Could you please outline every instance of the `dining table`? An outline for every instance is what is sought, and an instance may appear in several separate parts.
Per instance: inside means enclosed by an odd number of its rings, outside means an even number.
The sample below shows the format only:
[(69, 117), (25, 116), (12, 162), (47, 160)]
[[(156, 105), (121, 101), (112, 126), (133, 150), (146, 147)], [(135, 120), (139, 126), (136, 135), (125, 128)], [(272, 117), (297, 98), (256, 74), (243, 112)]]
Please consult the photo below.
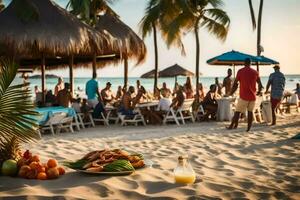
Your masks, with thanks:
[(217, 100), (218, 105), (217, 114), (217, 121), (230, 121), (233, 115), (233, 106), (232, 106), (236, 99), (235, 97), (223, 97), (218, 99)]
[(76, 112), (73, 108), (58, 106), (53, 107), (54, 106), (50, 107), (45, 107), (37, 108), (34, 110), (40, 114), (37, 116), (35, 116), (35, 118), (38, 124), (41, 125), (45, 124), (49, 119), (52, 116), (56, 113), (67, 113), (67, 116), (70, 117), (74, 117), (77, 129), (80, 130), (79, 123), (77, 117)]

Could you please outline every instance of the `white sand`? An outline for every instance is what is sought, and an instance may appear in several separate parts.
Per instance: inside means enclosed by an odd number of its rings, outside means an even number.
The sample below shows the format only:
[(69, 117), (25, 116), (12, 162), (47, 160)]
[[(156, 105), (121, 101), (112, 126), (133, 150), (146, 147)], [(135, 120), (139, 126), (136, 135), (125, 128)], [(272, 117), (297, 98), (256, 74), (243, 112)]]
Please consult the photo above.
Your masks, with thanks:
[[(245, 123), (238, 130), (228, 131), (224, 129), (225, 123), (196, 123), (178, 127), (174, 125), (163, 126), (129, 127), (112, 126), (108, 128), (101, 126), (74, 133), (62, 133), (56, 137), (46, 136), (36, 144), (25, 145), (34, 153), (39, 154), (44, 161), (49, 158), (55, 158), (59, 160), (74, 160), (79, 158), (90, 151), (107, 147), (114, 148), (123, 148), (144, 153), (146, 157), (154, 162), (153, 167), (140, 170), (129, 176), (110, 177), (104, 176), (96, 176), (83, 174), (67, 169), (67, 174), (56, 180), (40, 181), (6, 177), (0, 177), (0, 197), (10, 197), (14, 199), (45, 199), (52, 197), (67, 199), (146, 199), (150, 198), (165, 199), (300, 199), (300, 148), (299, 141), (288, 139), (300, 132), (300, 114), (286, 116), (284, 120), (280, 118), (277, 126), (273, 127), (255, 123), (251, 133), (245, 133)], [(177, 162), (177, 157), (182, 154), (188, 154), (192, 165), (197, 175), (196, 183), (188, 186), (174, 184), (172, 172)]]

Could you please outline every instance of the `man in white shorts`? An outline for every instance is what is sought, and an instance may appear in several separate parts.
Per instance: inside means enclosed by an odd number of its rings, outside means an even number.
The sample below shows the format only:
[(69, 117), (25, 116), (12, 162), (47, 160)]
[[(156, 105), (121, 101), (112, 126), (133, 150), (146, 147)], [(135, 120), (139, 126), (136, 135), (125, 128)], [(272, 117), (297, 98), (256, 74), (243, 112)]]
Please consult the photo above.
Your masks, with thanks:
[(240, 84), (240, 97), (237, 104), (235, 112), (230, 125), (227, 129), (235, 129), (238, 127), (238, 123), (240, 116), (241, 113), (246, 113), (247, 110), (247, 120), (248, 124), (247, 128), (247, 132), (250, 131), (252, 125), (253, 119), (253, 112), (255, 104), (256, 96), (256, 82), (258, 85), (258, 93), (260, 93), (262, 89), (263, 88), (257, 71), (251, 68), (251, 62), (250, 58), (246, 58), (248, 59), (245, 59), (245, 67), (239, 70), (235, 79), (232, 90), (230, 94), (230, 96), (234, 94), (238, 87), (239, 82)]

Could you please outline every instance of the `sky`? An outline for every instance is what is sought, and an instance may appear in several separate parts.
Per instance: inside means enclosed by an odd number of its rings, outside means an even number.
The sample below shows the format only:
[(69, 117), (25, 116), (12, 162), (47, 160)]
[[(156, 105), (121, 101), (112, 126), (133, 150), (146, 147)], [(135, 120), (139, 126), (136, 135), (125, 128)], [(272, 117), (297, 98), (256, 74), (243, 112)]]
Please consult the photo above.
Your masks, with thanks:
[[(282, 72), (286, 74), (300, 74), (300, 0), (265, 0), (262, 21), (262, 45), (264, 49), (263, 55), (276, 60), (280, 62)], [(224, 76), (227, 70), (227, 66), (211, 66), (206, 64), (206, 60), (213, 57), (228, 51), (235, 50), (254, 55), (256, 54), (256, 32), (252, 28), (248, 0), (224, 0), (224, 9), (230, 17), (231, 21), (230, 29), (227, 38), (225, 42), (221, 42), (212, 35), (208, 34), (207, 30), (203, 27), (200, 31), (200, 70), (204, 76)], [(158, 41), (159, 61), (159, 69), (163, 69), (173, 64), (177, 63), (194, 72), (196, 55), (195, 50), (195, 38), (193, 33), (187, 33), (183, 40), (186, 51), (186, 57), (182, 56), (179, 49), (174, 48), (168, 49), (163, 41), (160, 37)], [(131, 27), (135, 32), (139, 34), (139, 23), (143, 16), (147, 2), (147, 0), (117, 0), (111, 6), (125, 23)], [(153, 35), (149, 35), (144, 41), (147, 47), (147, 57), (144, 63), (136, 67), (134, 62), (130, 62), (129, 73), (129, 77), (137, 77), (154, 68), (154, 54)], [(121, 64), (117, 66), (109, 66), (98, 71), (99, 77), (122, 77), (124, 72)], [(91, 75), (91, 70), (85, 69), (79, 69), (74, 71), (77, 76), (88, 77)], [(269, 66), (261, 66), (260, 75), (268, 75), (274, 70)], [(51, 71), (51, 73), (67, 77), (69, 72), (67, 70)], [(257, 17), (259, 5), (259, 0), (253, 0), (255, 12)], [(67, 3), (67, 0), (53, 0), (64, 8)], [(7, 4), (10, 0), (3, 0)]]

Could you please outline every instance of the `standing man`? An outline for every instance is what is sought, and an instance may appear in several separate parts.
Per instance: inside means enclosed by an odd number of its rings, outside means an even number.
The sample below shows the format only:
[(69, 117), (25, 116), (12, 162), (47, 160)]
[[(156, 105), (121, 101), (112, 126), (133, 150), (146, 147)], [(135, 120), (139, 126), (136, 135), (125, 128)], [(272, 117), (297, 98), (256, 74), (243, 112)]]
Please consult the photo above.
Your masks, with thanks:
[(283, 74), (283, 73), (280, 72), (280, 66), (278, 65), (276, 65), (272, 68), (274, 68), (275, 72), (271, 74), (270, 74), (268, 82), (266, 88), (266, 92), (264, 93), (268, 93), (268, 91), (271, 85), (271, 99), (272, 117), (272, 124), (270, 125), (276, 125), (276, 114), (275, 112), (282, 99), (284, 94), (285, 82), (285, 78)]
[(240, 83), (240, 97), (237, 104), (235, 112), (230, 125), (227, 129), (234, 129), (238, 127), (238, 123), (240, 116), (241, 113), (245, 113), (247, 109), (248, 113), (247, 114), (248, 118), (247, 120), (248, 124), (247, 128), (247, 132), (250, 131), (252, 125), (253, 119), (253, 112), (255, 104), (256, 96), (256, 83), (258, 83), (258, 93), (260, 93), (262, 89), (263, 88), (257, 71), (251, 68), (251, 62), (250, 58), (246, 58), (248, 59), (245, 59), (245, 67), (239, 70), (238, 72), (231, 91), (229, 95), (233, 95), (237, 89), (238, 87), (238, 83)]
[(95, 108), (99, 101), (98, 99), (101, 99), (101, 96), (99, 92), (98, 81), (96, 79), (97, 76), (96, 73), (93, 73), (93, 78), (86, 83), (86, 94), (88, 98), (88, 105), (92, 107), (93, 108)]
[(232, 74), (232, 70), (229, 68), (227, 71), (227, 77), (224, 78), (222, 87), (225, 87), (225, 95), (228, 96), (229, 96), (232, 88), (233, 83)]

